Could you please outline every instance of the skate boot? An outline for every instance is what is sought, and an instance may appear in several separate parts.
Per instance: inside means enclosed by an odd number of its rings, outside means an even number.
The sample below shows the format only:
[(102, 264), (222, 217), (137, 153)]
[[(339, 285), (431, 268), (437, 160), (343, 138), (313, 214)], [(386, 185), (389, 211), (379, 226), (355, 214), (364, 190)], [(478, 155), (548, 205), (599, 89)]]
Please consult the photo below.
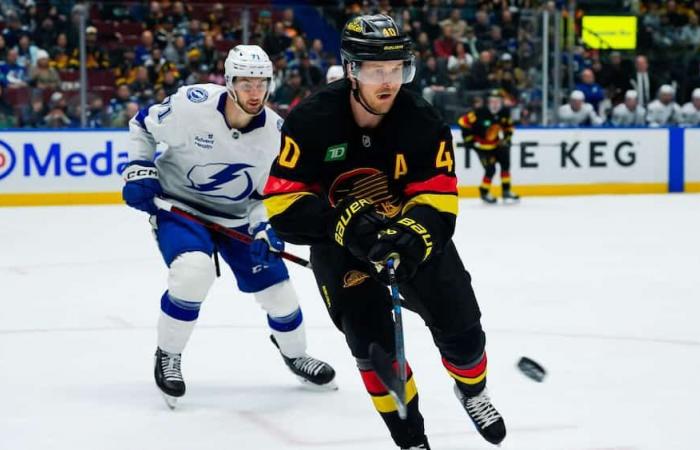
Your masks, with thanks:
[(422, 442), (416, 445), (413, 445), (409, 447), (401, 447), (401, 450), (430, 450), (430, 447), (428, 442), (427, 437), (424, 436)]
[(456, 384), (454, 388), (455, 393), (476, 427), (478, 432), (489, 442), (496, 445), (500, 444), (506, 436), (506, 430), (504, 421), (500, 414), (492, 404), (485, 390), (475, 396), (466, 397)]
[[(318, 390), (336, 390), (337, 386), (334, 381), (335, 375), (334, 369), (328, 364), (322, 361), (306, 355), (300, 357), (292, 358), (286, 356), (280, 351), (282, 357), (289, 370), (306, 386)], [(270, 338), (274, 345), (279, 349), (279, 345), (272, 334)]]
[(170, 409), (174, 409), (177, 403), (177, 399), (185, 394), (186, 389), (183, 377), (181, 371), (181, 355), (168, 353), (158, 348), (155, 354), (155, 361), (154, 374), (156, 383), (162, 394), (166, 403)]
[(489, 190), (481, 187), (479, 188), (480, 196), (481, 200), (487, 204), (495, 204), (497, 203), (497, 199), (492, 195), (491, 194)]
[(519, 202), (520, 198), (520, 197), (509, 189), (504, 189), (502, 195), (504, 203), (515, 203)]

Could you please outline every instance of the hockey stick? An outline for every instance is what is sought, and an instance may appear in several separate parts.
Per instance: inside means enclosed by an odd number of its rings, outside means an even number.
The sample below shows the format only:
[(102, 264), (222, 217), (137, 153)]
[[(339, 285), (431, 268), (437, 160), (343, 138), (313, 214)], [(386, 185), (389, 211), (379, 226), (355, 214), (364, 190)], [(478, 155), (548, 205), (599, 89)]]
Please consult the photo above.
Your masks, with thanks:
[(398, 368), (398, 378), (395, 373), (390, 355), (376, 342), (371, 343), (369, 350), (370, 361), (378, 377), (396, 404), (399, 417), (404, 421), (407, 417), (407, 408), (405, 398), (405, 391), (407, 376), (405, 350), (403, 332), (401, 300), (396, 279), (393, 257), (389, 258), (386, 264), (388, 274), (391, 293), (393, 312), (395, 349)]
[[(244, 243), (249, 244), (255, 239), (249, 235), (227, 227), (181, 209), (166, 200), (159, 197), (154, 197), (154, 203), (159, 209), (170, 212), (204, 226), (213, 231)], [(311, 262), (295, 255), (283, 251), (278, 253), (282, 258), (307, 268), (311, 268)]]

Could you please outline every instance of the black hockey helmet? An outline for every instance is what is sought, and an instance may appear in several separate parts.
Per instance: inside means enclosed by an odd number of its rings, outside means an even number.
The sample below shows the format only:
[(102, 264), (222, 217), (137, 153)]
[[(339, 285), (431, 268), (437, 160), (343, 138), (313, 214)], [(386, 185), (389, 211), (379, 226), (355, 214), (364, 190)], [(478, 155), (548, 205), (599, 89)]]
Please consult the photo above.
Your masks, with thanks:
[(415, 67), (412, 42), (409, 36), (402, 32), (391, 17), (381, 14), (376, 15), (365, 15), (356, 17), (347, 22), (343, 29), (341, 37), (341, 55), (343, 66), (346, 70), (349, 63), (353, 76), (357, 76), (362, 61), (384, 61), (399, 60), (404, 61), (403, 83), (411, 82), (415, 74)]

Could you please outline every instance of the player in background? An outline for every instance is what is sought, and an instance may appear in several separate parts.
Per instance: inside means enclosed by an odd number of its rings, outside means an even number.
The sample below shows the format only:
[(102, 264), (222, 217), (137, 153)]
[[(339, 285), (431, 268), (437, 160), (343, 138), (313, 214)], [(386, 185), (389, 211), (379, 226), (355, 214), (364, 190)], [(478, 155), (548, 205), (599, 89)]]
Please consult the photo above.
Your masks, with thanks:
[(646, 109), (638, 103), (638, 92), (634, 90), (627, 90), (625, 94), (624, 101), (613, 108), (611, 121), (612, 125), (620, 127), (625, 126), (644, 126), (646, 123)]
[(604, 124), (604, 119), (599, 116), (591, 104), (586, 102), (584, 93), (579, 90), (573, 90), (569, 97), (569, 101), (559, 107), (557, 117), (559, 126), (583, 127), (598, 126)]
[(485, 171), (479, 190), (481, 199), (487, 204), (494, 204), (498, 201), (490, 192), (492, 181), (496, 171), (496, 164), (500, 165), (501, 175), (502, 195), (504, 202), (511, 202), (518, 201), (520, 197), (511, 191), (510, 160), (510, 146), (514, 129), (510, 109), (504, 106), (501, 93), (497, 90), (491, 90), (488, 96), (486, 105), (469, 112), (458, 119), (458, 124), (461, 129), (466, 151), (473, 148), (476, 152)]
[(667, 83), (659, 87), (657, 98), (648, 104), (647, 109), (647, 122), (650, 127), (672, 126), (680, 123), (682, 119), (681, 107), (675, 101), (675, 88)]
[[(296, 293), (289, 279), (287, 269), (277, 253), (283, 249), (283, 243), (269, 226), (262, 201), (262, 193), (280, 138), (281, 118), (265, 105), (271, 89), (272, 65), (266, 53), (258, 46), (239, 45), (230, 51), (225, 61), (225, 86), (210, 84), (184, 86), (162, 103), (141, 110), (130, 122), (129, 164), (124, 171), (123, 198), (128, 205), (150, 214), (161, 254), (169, 269), (166, 292), (162, 295), (154, 373), (156, 383), (172, 408), (185, 391), (185, 383), (181, 371), (181, 355), (197, 321), (201, 305), (215, 279), (216, 271), (212, 256), (217, 252), (230, 267), (242, 292), (251, 293), (266, 312), (272, 339), (290, 370), (308, 384), (332, 388), (335, 374), (331, 366), (307, 355), (304, 321)], [(203, 226), (155, 207), (154, 196), (162, 196), (178, 207), (253, 236), (255, 240), (249, 245), (213, 233)], [(169, 146), (155, 161), (156, 144), (162, 142)]]
[(682, 115), (681, 125), (687, 127), (694, 127), (700, 125), (700, 88), (695, 88), (692, 92), (691, 97), (691, 101), (684, 104), (681, 110), (681, 117)]
[(406, 388), (407, 418), (401, 421), (390, 395), (381, 383), (369, 359), (370, 343), (378, 343), (389, 355), (395, 355), (391, 299), (388, 292), (385, 271), (377, 272), (392, 257), (398, 264), (396, 272), (406, 307), (418, 313), (428, 326), (460, 402), (482, 436), (495, 445), (505, 439), (505, 423), (485, 392), (486, 376), (485, 336), (480, 323), (480, 311), (467, 273), (451, 239), (454, 232), (458, 203), (451, 130), (429, 103), (401, 86), (411, 81), (415, 71), (411, 40), (385, 15), (355, 17), (342, 30), (341, 53), (346, 79), (330, 84), (300, 103), (284, 121), (281, 150), (272, 168), (264, 193), (271, 224), (281, 238), (293, 243), (311, 246), (311, 258), (318, 288), (336, 327), (343, 333), (373, 403), (388, 428), (396, 445), (403, 449), (429, 449), (415, 383), (409, 366)]

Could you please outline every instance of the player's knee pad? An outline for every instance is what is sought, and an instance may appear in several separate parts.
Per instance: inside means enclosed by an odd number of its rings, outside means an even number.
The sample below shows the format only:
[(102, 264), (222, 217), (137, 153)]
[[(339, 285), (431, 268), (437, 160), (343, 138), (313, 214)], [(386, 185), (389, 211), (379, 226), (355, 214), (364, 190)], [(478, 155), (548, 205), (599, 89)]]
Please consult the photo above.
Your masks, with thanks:
[(444, 358), (454, 364), (469, 364), (480, 359), (484, 352), (485, 348), (485, 335), (480, 324), (480, 322), (460, 332), (447, 335), (438, 332), (434, 332), (434, 340)]
[(286, 317), (293, 313), (299, 309), (299, 301), (295, 289), (288, 279), (273, 285), (261, 291), (254, 293), (255, 299), (267, 313), (271, 317)]
[(169, 295), (178, 299), (191, 302), (202, 302), (205, 298), (215, 278), (215, 268), (210, 256), (202, 252), (195, 251), (182, 253), (171, 263), (169, 271), (168, 282), (168, 287)]

